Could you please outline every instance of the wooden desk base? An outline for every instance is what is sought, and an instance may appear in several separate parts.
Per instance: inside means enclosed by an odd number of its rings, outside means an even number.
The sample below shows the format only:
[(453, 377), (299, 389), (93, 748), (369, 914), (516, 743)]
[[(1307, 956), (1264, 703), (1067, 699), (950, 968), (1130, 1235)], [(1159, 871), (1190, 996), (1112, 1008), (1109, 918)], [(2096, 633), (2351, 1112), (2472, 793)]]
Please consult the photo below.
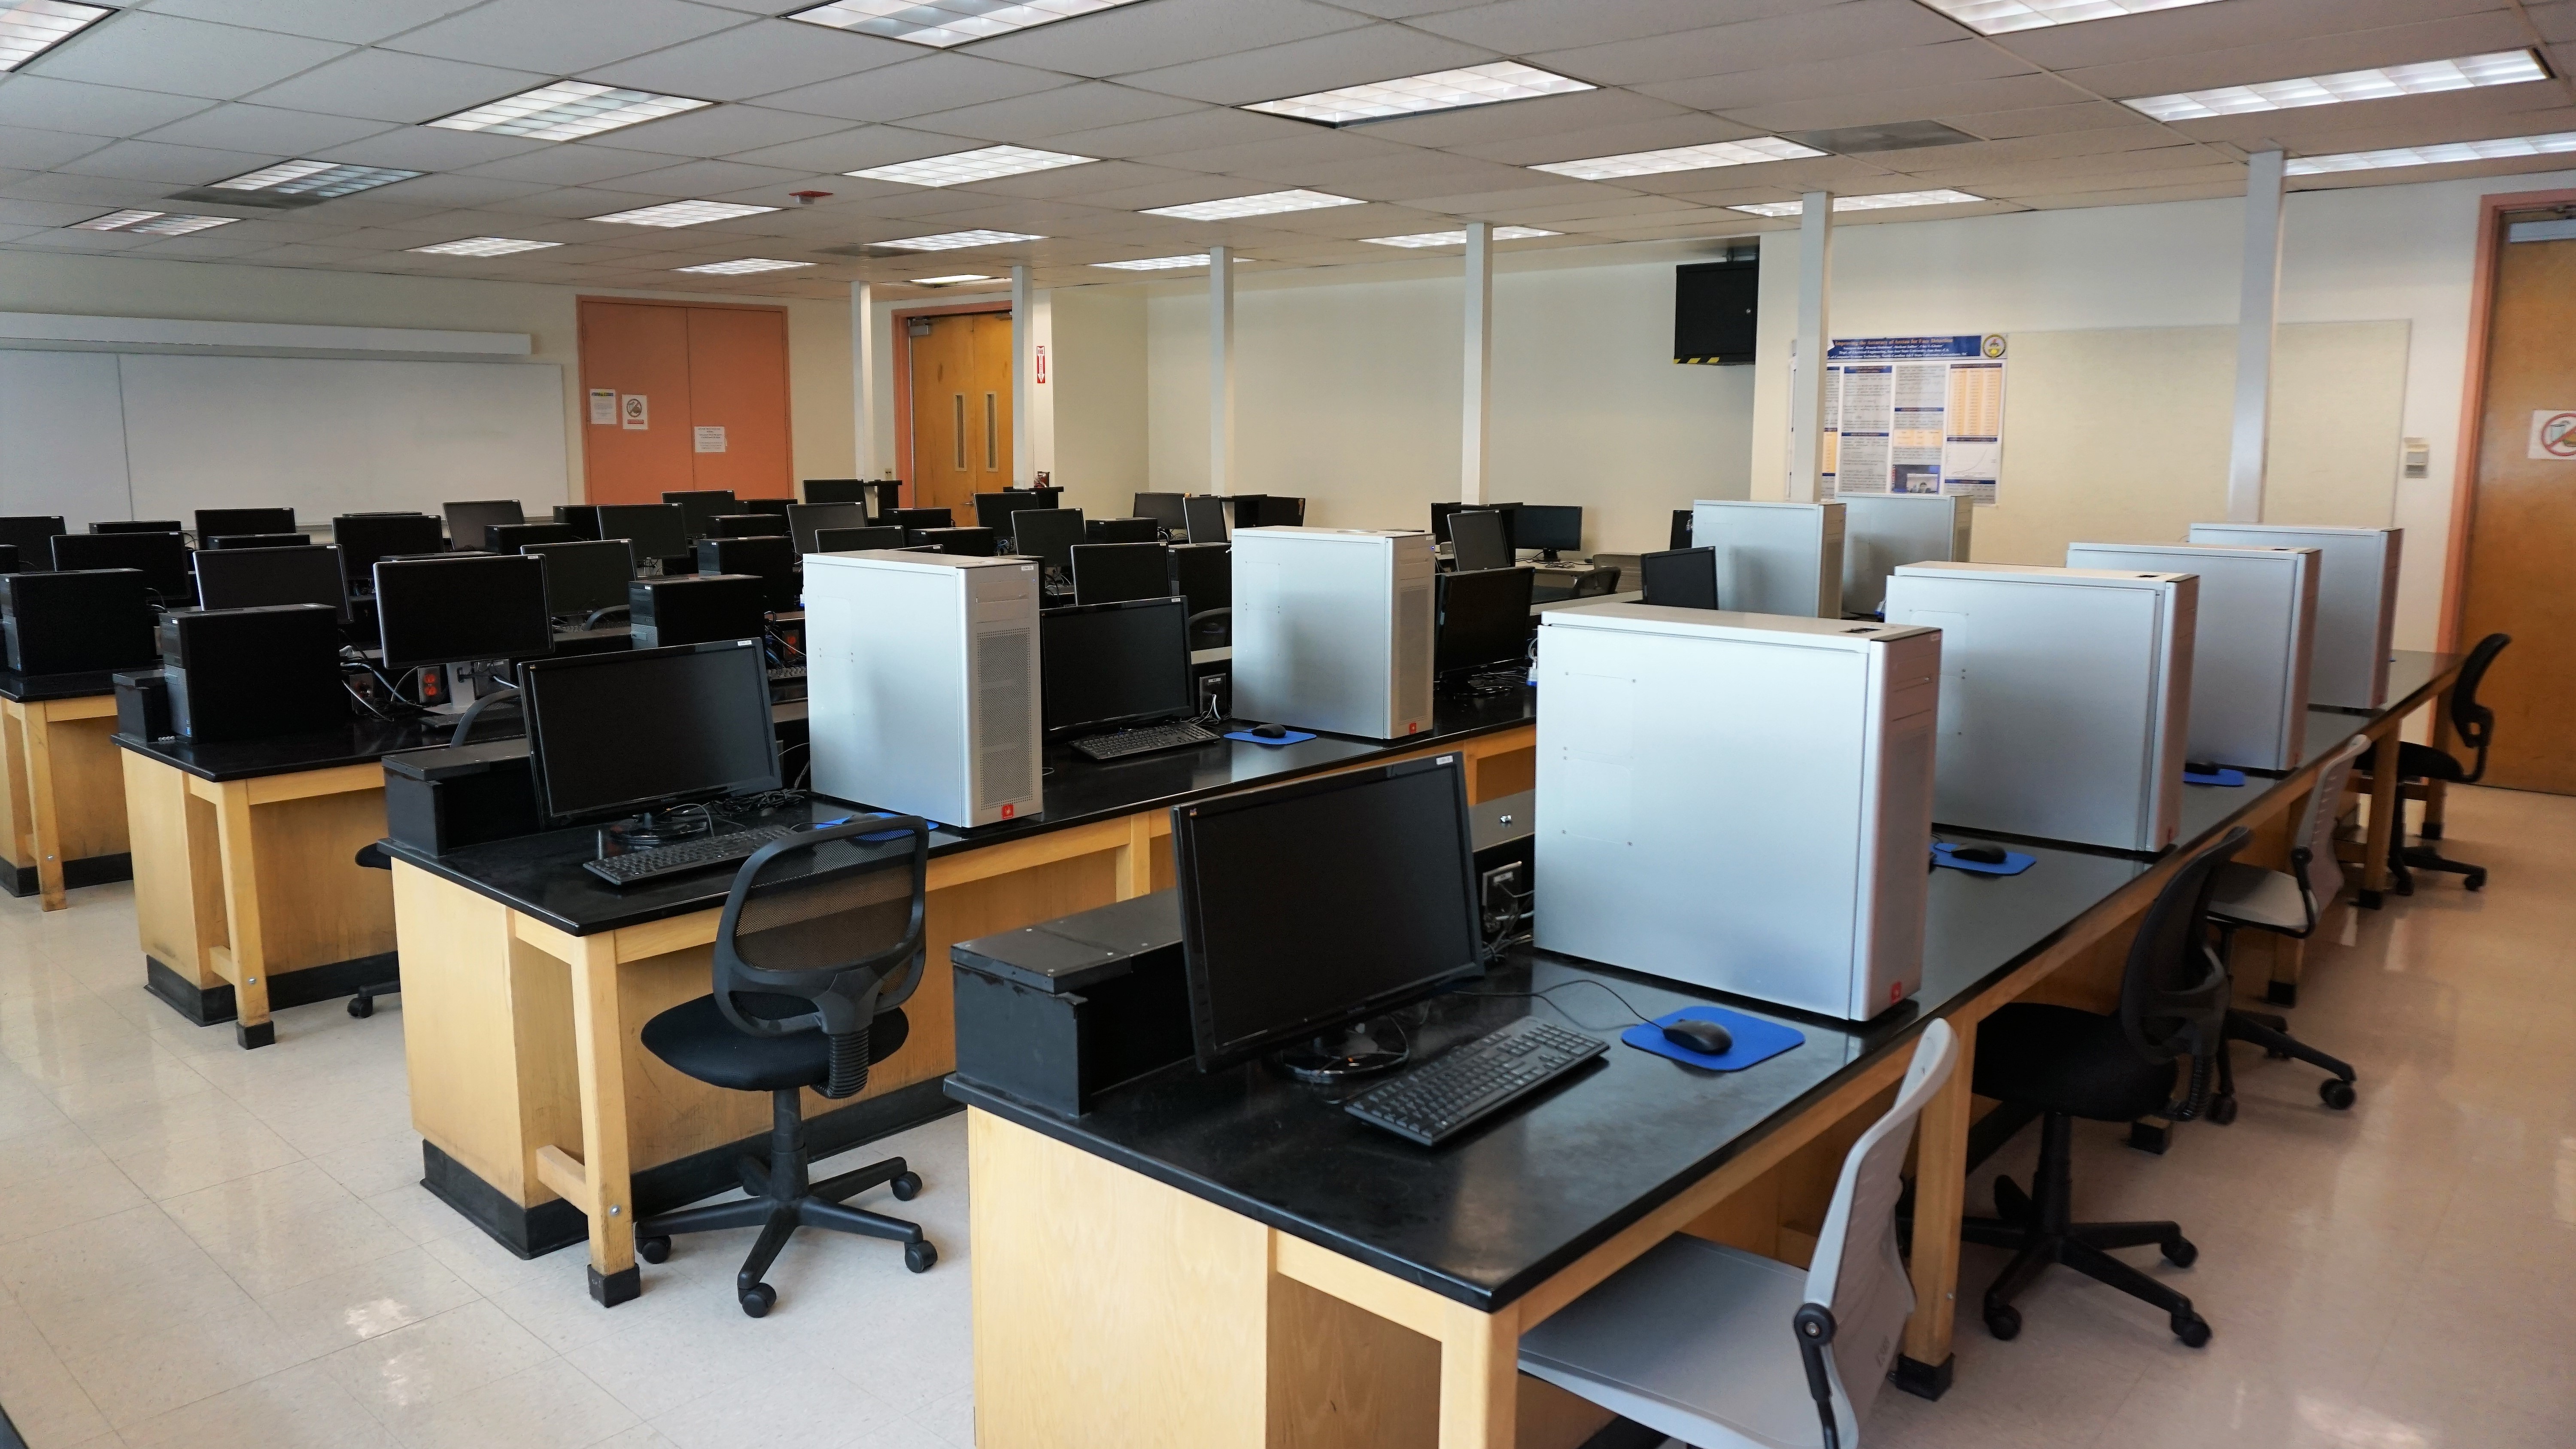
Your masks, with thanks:
[(114, 697), (107, 694), (29, 703), (0, 702), (0, 753), (6, 757), (7, 785), (0, 798), (0, 886), (16, 896), (40, 894), (45, 911), (64, 909), (67, 889), (131, 878), (127, 816), (118, 757), (125, 753), (110, 740), (116, 729)]

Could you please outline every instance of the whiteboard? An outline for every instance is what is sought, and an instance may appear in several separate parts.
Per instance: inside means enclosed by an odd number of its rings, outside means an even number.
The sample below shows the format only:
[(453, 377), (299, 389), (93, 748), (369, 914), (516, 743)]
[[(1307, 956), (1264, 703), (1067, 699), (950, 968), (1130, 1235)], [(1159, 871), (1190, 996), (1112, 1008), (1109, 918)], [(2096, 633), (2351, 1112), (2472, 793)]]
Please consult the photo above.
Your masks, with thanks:
[(190, 518), (199, 507), (292, 505), (306, 524), (351, 511), (409, 509), (434, 512), (447, 499), (519, 498), (537, 517), (569, 497), (562, 373), (558, 364), (0, 351), (0, 512), (62, 512), (73, 529), (104, 518)]

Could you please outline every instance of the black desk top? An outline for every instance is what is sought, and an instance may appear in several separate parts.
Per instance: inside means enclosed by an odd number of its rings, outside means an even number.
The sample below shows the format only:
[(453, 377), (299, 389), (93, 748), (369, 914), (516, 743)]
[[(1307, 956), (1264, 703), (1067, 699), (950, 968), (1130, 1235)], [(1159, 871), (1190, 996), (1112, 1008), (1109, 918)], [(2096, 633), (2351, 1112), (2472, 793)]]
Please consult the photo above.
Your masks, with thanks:
[[(79, 672), (56, 674), (23, 674), (14, 670), (0, 669), (0, 700), (28, 703), (113, 694), (112, 674), (129, 670)], [(134, 669), (154, 667), (147, 664), (128, 667)]]
[[(337, 729), (233, 741), (198, 741), (176, 736), (148, 741), (117, 733), (115, 743), (139, 755), (203, 779), (222, 782), (377, 762), (385, 755), (446, 744), (457, 722), (454, 716), (431, 716), (391, 722), (355, 718)], [(478, 722), (473, 736), (477, 741), (513, 738), (523, 733), (517, 715), (489, 716)]]
[[(1254, 784), (1269, 783), (1524, 725), (1534, 719), (1534, 704), (1524, 694), (1438, 700), (1430, 733), (1388, 743), (1324, 736), (1279, 747), (1229, 741), (1107, 762), (1094, 762), (1060, 745), (1047, 749), (1044, 813), (967, 830), (941, 828), (931, 836), (934, 857), (1169, 806)], [(580, 868), (596, 854), (596, 829), (582, 827), (478, 845), (439, 856), (388, 839), (387, 852), (570, 934), (587, 935), (715, 908), (732, 882), (728, 871), (707, 871), (619, 889)], [(757, 826), (834, 819), (851, 812), (849, 804), (817, 799), (744, 820)]]

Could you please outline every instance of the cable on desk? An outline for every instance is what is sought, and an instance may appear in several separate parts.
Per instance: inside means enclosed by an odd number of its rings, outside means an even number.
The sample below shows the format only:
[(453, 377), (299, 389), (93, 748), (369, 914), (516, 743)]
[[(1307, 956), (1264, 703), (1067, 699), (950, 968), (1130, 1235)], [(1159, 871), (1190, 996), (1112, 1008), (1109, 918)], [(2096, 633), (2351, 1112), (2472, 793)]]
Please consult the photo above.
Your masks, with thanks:
[(1589, 1031), (1609, 1030), (1614, 1028), (1597, 1027), (1584, 1022), (1561, 1004), (1553, 1001), (1550, 993), (1576, 986), (1591, 986), (1606, 992), (1640, 1023), (1651, 1022), (1609, 984), (1592, 978), (1580, 978), (1538, 991), (1525, 992), (1461, 991), (1454, 994), (1501, 999), (1532, 999), (1544, 1001), (1557, 1010), (1575, 1025)]

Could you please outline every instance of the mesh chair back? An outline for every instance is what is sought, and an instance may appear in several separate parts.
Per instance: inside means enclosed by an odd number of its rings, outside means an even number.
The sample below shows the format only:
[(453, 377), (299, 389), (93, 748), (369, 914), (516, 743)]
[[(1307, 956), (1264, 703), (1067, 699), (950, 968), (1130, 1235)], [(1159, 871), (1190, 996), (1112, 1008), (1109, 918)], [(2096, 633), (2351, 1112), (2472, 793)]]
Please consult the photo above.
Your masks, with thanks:
[(2494, 711), (2478, 702), (2476, 696), (2485, 674), (2497, 656), (2512, 641), (2509, 635), (2499, 632), (2487, 635), (2476, 644), (2464, 664), (2451, 696), (2451, 721), (2454, 732), (2477, 753), (2477, 766), (2465, 777), (2470, 783), (2482, 777), (2494, 720)]
[[(929, 826), (918, 817), (866, 816), (809, 831), (766, 845), (739, 869), (725, 904), (714, 949), (714, 995), (728, 1021), (751, 1035), (774, 1036), (821, 1030), (831, 1041), (830, 1074), (821, 1094), (835, 1099), (856, 1094), (866, 1082), (871, 1022), (909, 996), (923, 970), (923, 939)], [(783, 1018), (738, 1009), (735, 993), (763, 993), (803, 998), (813, 1011)]]
[(2311, 930), (2319, 914), (2346, 885), (2334, 848), (2334, 835), (2341, 802), (2356, 760), (2371, 748), (2367, 737), (2356, 736), (2324, 764), (2292, 838), (2298, 843), (2293, 863), (2308, 897)]
[(2222, 1046), (2229, 988), (2226, 968), (2209, 945), (2206, 921), (2218, 869), (2249, 842), (2252, 833), (2242, 825), (2182, 864), (2145, 911), (2124, 968), (2120, 1016), (2130, 1043), (2149, 1062), (2170, 1062), (2187, 1055), (2194, 1058), (2190, 1092), (2166, 1114), (2180, 1121), (2196, 1116), (2206, 1098), (2208, 1072)]

